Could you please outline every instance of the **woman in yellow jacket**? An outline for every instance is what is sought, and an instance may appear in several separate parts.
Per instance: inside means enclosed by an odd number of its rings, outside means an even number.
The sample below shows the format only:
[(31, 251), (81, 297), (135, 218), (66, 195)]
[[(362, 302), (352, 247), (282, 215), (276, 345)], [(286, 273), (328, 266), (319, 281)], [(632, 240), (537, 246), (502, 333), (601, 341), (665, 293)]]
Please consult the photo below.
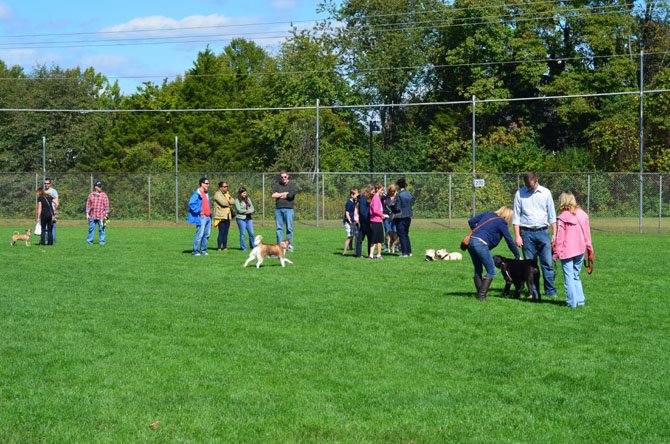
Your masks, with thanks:
[(219, 187), (212, 200), (214, 209), (214, 221), (213, 225), (218, 228), (217, 248), (219, 252), (228, 250), (227, 246), (229, 229), (232, 217), (231, 207), (234, 203), (234, 200), (228, 192), (228, 183), (224, 181), (218, 183), (218, 187)]

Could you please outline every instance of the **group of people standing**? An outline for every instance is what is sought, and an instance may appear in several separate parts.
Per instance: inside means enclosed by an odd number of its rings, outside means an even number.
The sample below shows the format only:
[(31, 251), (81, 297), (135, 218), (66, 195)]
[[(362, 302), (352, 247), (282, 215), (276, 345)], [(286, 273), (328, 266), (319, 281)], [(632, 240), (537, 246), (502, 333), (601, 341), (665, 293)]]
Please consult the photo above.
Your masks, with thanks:
[(355, 238), (354, 257), (362, 257), (362, 246), (363, 238), (367, 238), (367, 259), (381, 259), (382, 247), (385, 237), (392, 232), (398, 235), (402, 257), (412, 256), (412, 251), (409, 233), (413, 211), (414, 198), (407, 189), (407, 184), (405, 178), (400, 178), (395, 184), (391, 184), (386, 193), (383, 184), (368, 184), (361, 194), (357, 188), (352, 188), (348, 199), (345, 205), (343, 220), (346, 236), (342, 255), (345, 257)]
[[(52, 187), (52, 179), (47, 176), (44, 180), (44, 186), (37, 189), (37, 214), (36, 221), (40, 226), (40, 245), (53, 245), (56, 241), (56, 225), (60, 203), (59, 195), (55, 188)], [(94, 190), (90, 192), (87, 198), (85, 210), (88, 224), (88, 232), (86, 240), (87, 244), (93, 244), (96, 225), (99, 230), (99, 244), (103, 246), (106, 242), (106, 222), (109, 217), (110, 208), (109, 199), (106, 193), (102, 191), (102, 182), (98, 181), (94, 185)]]
[[(208, 255), (207, 247), (212, 225), (218, 229), (217, 246), (217, 252), (228, 252), (228, 237), (231, 221), (235, 220), (238, 226), (240, 235), (240, 249), (244, 251), (248, 245), (250, 249), (255, 248), (254, 239), (253, 216), (255, 212), (254, 206), (247, 189), (243, 186), (239, 188), (235, 199), (230, 195), (228, 182), (222, 181), (218, 183), (218, 189), (210, 201), (209, 190), (209, 179), (202, 177), (199, 181), (199, 186), (192, 195), (189, 201), (189, 212), (187, 222), (196, 226), (192, 252), (192, 256)], [(285, 233), (287, 239), (291, 240), (291, 252), (293, 247), (294, 200), (296, 193), (295, 185), (289, 181), (289, 174), (282, 170), (279, 180), (272, 188), (272, 197), (276, 199), (275, 217), (277, 230), (277, 242), (283, 241)]]
[[(542, 273), (545, 296), (556, 296), (555, 275), (553, 268), (553, 260), (560, 259), (564, 276), (567, 306), (576, 307), (586, 305), (580, 274), (586, 251), (593, 251), (588, 215), (578, 206), (574, 194), (566, 192), (559, 195), (559, 208), (562, 213), (557, 217), (551, 191), (540, 185), (535, 172), (527, 172), (524, 177), (524, 186), (515, 193), (513, 207), (502, 207), (495, 212), (485, 212), (469, 219), (468, 224), (473, 231), (468, 249), (474, 266), (474, 281), (478, 300), (484, 301), (496, 271), (490, 250), (497, 246), (503, 237), (516, 260), (520, 258), (518, 247), (522, 249), (524, 258), (531, 259), (538, 257)], [(515, 239), (512, 239), (509, 228), (510, 222), (513, 226)], [(534, 288), (533, 292), (538, 296), (540, 288)]]

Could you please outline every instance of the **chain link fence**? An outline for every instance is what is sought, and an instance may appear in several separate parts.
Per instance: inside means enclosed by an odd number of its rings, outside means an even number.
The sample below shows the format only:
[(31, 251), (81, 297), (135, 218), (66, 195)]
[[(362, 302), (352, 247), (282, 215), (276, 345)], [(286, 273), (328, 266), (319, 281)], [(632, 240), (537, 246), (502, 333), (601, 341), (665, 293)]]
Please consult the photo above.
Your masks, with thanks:
[[(444, 227), (463, 228), (463, 221), (474, 212), (493, 210), (503, 205), (511, 205), (515, 191), (523, 184), (523, 173), (476, 173), (477, 187), (473, 186), (473, 175), (469, 173), (292, 173), (291, 178), (299, 192), (296, 202), (296, 220), (304, 225), (333, 226), (340, 223), (350, 188), (362, 189), (369, 183), (380, 183), (386, 186), (405, 176), (410, 192), (415, 196), (414, 219), (430, 221)], [(262, 224), (274, 222), (274, 201), (271, 197), (271, 188), (278, 178), (278, 173), (210, 172), (206, 173), (152, 174), (130, 173), (86, 173), (48, 174), (60, 196), (60, 220), (83, 220), (86, 199), (95, 181), (102, 180), (104, 190), (110, 197), (112, 218), (125, 220), (185, 222), (188, 202), (201, 177), (209, 177), (211, 194), (216, 192), (218, 181), (228, 181), (232, 195), (241, 185), (247, 188), (257, 210), (256, 219)], [(634, 173), (540, 173), (540, 183), (551, 190), (556, 201), (561, 191), (574, 192), (579, 204), (590, 214), (594, 230), (669, 233), (668, 214), (670, 210), (670, 174)], [(43, 176), (38, 173), (0, 173), (0, 219), (33, 219), (36, 212), (36, 188), (42, 185)]]

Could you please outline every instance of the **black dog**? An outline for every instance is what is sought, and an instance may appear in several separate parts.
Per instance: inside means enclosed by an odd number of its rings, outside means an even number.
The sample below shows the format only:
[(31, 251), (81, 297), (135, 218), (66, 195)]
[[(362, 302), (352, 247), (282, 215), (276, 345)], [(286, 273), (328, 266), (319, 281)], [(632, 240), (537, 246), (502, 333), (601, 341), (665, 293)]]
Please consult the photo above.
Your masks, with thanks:
[(521, 291), (526, 284), (531, 300), (535, 300), (535, 290), (537, 290), (537, 301), (541, 299), (539, 292), (539, 269), (537, 265), (537, 256), (532, 260), (519, 260), (506, 258), (497, 255), (493, 257), (495, 266), (500, 269), (506, 283), (503, 292), (503, 297), (508, 297), (511, 285), (515, 284), (515, 291), (514, 298), (519, 298)]

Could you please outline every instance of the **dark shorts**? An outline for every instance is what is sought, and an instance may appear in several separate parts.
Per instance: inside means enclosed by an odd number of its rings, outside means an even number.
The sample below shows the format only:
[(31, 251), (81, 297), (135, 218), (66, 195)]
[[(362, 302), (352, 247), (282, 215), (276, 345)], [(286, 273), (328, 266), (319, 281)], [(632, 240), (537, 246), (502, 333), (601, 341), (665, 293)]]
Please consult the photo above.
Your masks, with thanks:
[(384, 243), (383, 222), (370, 222), (370, 242), (374, 244), (375, 243)]

